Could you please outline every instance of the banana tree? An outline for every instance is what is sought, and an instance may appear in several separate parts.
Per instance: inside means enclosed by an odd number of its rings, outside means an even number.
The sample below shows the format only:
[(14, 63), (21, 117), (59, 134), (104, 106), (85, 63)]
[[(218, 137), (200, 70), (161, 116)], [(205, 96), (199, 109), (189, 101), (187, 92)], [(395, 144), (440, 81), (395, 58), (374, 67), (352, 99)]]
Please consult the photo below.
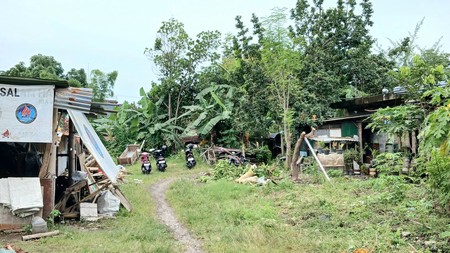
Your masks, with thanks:
[(226, 85), (213, 85), (202, 90), (196, 97), (197, 102), (196, 105), (182, 107), (187, 110), (187, 111), (179, 117), (191, 117), (196, 118), (184, 129), (183, 136), (190, 132), (195, 131), (200, 135), (205, 136), (209, 134), (211, 137), (211, 145), (213, 142), (213, 136), (212, 131), (221, 121), (229, 120), (232, 114), (233, 106), (231, 99), (233, 95), (233, 87)]

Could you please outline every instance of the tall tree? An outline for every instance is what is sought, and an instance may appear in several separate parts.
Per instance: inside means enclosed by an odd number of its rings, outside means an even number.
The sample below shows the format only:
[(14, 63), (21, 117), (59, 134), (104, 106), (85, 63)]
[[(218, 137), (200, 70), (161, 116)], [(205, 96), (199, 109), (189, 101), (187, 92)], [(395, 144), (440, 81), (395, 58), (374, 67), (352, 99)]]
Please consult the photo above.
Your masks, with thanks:
[(91, 80), (88, 86), (88, 87), (93, 89), (94, 95), (93, 99), (95, 100), (93, 101), (103, 101), (106, 99), (104, 98), (112, 97), (114, 94), (113, 90), (116, 79), (117, 79), (118, 73), (117, 71), (113, 71), (109, 73), (105, 73), (97, 69), (91, 70), (91, 74), (90, 78)]
[(163, 97), (169, 119), (174, 118), (176, 124), (180, 109), (185, 103), (192, 102), (194, 98), (194, 88), (198, 80), (199, 71), (205, 64), (215, 62), (219, 56), (216, 50), (220, 45), (220, 33), (217, 31), (200, 32), (195, 39), (190, 38), (184, 28), (184, 24), (174, 19), (168, 21), (163, 23), (157, 33), (157, 37), (152, 48), (145, 48), (145, 53), (155, 64), (160, 76), (159, 80), (161, 88), (157, 88), (159, 97)]
[[(311, 7), (308, 0), (298, 0), (296, 6), (291, 12), (291, 16), (296, 24), (290, 28), (291, 34), (300, 45), (300, 49), (304, 54), (303, 66), (298, 76), (304, 84), (304, 94), (310, 94), (298, 103), (299, 108), (306, 108), (309, 112), (304, 112), (308, 114), (313, 113), (323, 117), (329, 116), (328, 103), (339, 99), (339, 91), (346, 88), (350, 85), (359, 90), (371, 94), (380, 92), (389, 79), (388, 73), (392, 65), (381, 55), (375, 55), (370, 52), (374, 41), (369, 34), (369, 29), (372, 24), (371, 17), (373, 12), (370, 0), (362, 0), (358, 7), (356, 0), (338, 0), (335, 7), (327, 9), (323, 8), (323, 0), (313, 0)], [(357, 8), (361, 9), (358, 14)], [(310, 118), (306, 115), (305, 119)]]
[(301, 89), (298, 78), (295, 76), (301, 68), (302, 64), (301, 54), (295, 50), (295, 44), (288, 35), (288, 29), (286, 28), (287, 16), (284, 9), (274, 9), (271, 15), (263, 21), (265, 29), (265, 36), (263, 40), (262, 61), (264, 65), (264, 72), (269, 78), (269, 88), (273, 95), (273, 104), (275, 108), (279, 108), (282, 113), (283, 134), (286, 146), (286, 168), (288, 168), (291, 162), (292, 131), (294, 114), (292, 108), (294, 95)]
[(47, 56), (40, 54), (34, 55), (30, 58), (30, 63), (28, 67), (26, 67), (24, 62), (21, 62), (10, 69), (3, 72), (2, 74), (10, 76), (25, 77), (33, 78), (52, 79), (64, 79), (64, 70), (61, 63), (55, 60), (53, 56)]
[(71, 70), (67, 72), (66, 77), (66, 78), (68, 81), (70, 86), (75, 87), (87, 87), (88, 85), (87, 80), (87, 76), (85, 71), (83, 68), (79, 69), (72, 68)]

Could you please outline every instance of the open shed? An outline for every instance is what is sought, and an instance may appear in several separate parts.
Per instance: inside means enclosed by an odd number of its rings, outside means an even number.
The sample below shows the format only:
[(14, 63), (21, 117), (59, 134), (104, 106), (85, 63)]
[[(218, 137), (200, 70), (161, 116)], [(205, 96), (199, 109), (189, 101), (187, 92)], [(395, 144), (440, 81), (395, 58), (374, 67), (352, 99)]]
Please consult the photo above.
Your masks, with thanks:
[[(0, 76), (0, 158), (2, 162), (0, 166), (0, 229), (10, 229), (17, 228), (30, 223), (32, 216), (40, 216), (46, 219), (55, 207), (55, 197), (66, 189), (57, 189), (56, 182), (59, 175), (67, 172), (69, 180), (67, 187), (75, 183), (72, 178), (73, 174), (80, 169), (80, 158), (84, 153), (84, 148), (95, 159), (104, 174), (112, 184), (116, 183), (119, 169), (110, 156), (87, 119), (85, 114), (93, 114), (111, 112), (109, 104), (92, 102), (92, 89), (70, 87), (66, 81), (36, 79)], [(67, 123), (67, 134), (64, 136), (64, 123)]]

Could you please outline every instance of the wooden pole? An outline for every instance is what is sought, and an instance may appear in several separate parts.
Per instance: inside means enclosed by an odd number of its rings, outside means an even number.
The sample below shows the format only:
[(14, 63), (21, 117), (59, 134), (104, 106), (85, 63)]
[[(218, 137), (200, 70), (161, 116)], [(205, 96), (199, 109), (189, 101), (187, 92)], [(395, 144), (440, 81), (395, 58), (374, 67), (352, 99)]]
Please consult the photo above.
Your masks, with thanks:
[(307, 137), (304, 138), (304, 139), (308, 146), (310, 150), (318, 164), (320, 169), (321, 169), (325, 176), (329, 183), (330, 182), (331, 184), (331, 181), (325, 170), (320, 161), (315, 153), (315, 152), (310, 143)]
[(363, 152), (364, 154), (363, 149), (362, 128), (362, 122), (358, 122), (357, 127), (358, 125), (358, 133), (359, 145), (360, 161), (362, 164), (363, 162)]
[(53, 231), (44, 233), (39, 233), (30, 235), (26, 235), (22, 236), (22, 240), (25, 241), (33, 239), (38, 239), (44, 237), (54, 236), (58, 234), (59, 234), (59, 230), (57, 230)]

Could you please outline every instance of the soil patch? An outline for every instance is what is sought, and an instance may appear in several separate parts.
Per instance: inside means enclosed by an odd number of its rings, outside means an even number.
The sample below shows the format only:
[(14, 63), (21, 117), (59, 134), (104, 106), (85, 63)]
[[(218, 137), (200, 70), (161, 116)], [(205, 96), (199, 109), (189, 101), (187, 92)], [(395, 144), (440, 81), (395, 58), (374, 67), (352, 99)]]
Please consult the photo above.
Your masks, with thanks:
[(175, 179), (165, 179), (167, 180), (162, 180), (152, 185), (150, 188), (151, 193), (156, 203), (156, 210), (158, 218), (160, 219), (162, 223), (169, 227), (169, 228), (173, 233), (176, 239), (182, 243), (185, 247), (185, 253), (202, 253), (201, 242), (192, 236), (190, 232), (177, 219), (173, 210), (166, 200), (165, 194), (168, 188)]

